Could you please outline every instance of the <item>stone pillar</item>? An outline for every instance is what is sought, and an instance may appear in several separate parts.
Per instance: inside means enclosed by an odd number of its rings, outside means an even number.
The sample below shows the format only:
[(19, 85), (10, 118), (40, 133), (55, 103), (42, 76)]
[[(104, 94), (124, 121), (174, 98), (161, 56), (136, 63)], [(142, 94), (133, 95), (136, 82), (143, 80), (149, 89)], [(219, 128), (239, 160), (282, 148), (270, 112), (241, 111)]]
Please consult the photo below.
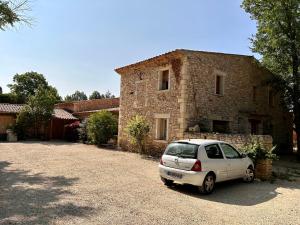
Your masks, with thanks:
[(186, 131), (188, 124), (189, 113), (187, 109), (188, 95), (188, 85), (190, 81), (189, 77), (190, 78), (188, 70), (188, 61), (186, 56), (183, 61), (181, 72), (180, 91), (180, 96), (178, 100), (178, 101), (180, 108), (180, 115), (178, 119), (179, 127), (179, 131), (177, 135), (177, 138), (181, 139), (184, 135), (185, 130)]

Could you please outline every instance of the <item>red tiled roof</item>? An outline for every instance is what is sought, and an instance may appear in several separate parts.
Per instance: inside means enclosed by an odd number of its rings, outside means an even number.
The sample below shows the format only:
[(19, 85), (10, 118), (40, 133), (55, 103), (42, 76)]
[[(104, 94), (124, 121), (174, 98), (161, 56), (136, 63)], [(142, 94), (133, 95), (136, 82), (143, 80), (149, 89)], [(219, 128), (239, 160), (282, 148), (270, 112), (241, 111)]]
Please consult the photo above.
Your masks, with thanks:
[(12, 104), (4, 103), (0, 103), (0, 113), (13, 113), (11, 114), (19, 113), (21, 109), (24, 105), (20, 104)]
[(77, 118), (75, 117), (70, 113), (62, 109), (54, 109), (54, 111), (53, 115), (55, 118), (69, 120), (77, 120)]
[[(0, 114), (8, 114), (6, 113), (13, 114), (18, 114), (21, 110), (24, 105), (20, 104), (16, 104), (0, 103)], [(77, 118), (75, 117), (70, 113), (62, 109), (54, 109), (53, 116), (54, 118), (70, 120), (76, 120)]]

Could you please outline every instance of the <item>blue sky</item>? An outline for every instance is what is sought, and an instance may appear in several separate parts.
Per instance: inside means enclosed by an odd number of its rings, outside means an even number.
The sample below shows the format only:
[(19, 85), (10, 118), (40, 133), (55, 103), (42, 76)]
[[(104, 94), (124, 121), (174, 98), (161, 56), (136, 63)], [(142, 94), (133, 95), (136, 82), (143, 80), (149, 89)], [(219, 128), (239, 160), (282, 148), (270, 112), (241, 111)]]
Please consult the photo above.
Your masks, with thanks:
[(14, 74), (29, 71), (36, 71), (45, 75), (50, 84), (56, 87), (61, 95), (71, 94), (76, 90), (81, 90), (89, 95), (94, 89), (104, 93), (108, 89), (116, 95), (119, 95), (120, 85), (120, 77), (113, 71), (116, 68), (175, 49), (182, 48), (197, 50), (213, 51), (254, 55), (249, 48), (250, 44), (249, 39), (256, 30), (255, 22), (250, 20), (249, 16), (240, 8), (241, 0), (235, 0), (226, 1), (214, 0), (115, 0), (34, 0), (31, 2), (32, 8), (30, 15), (34, 20), (32, 27), (20, 26), (0, 32), (0, 84), (6, 93), (10, 90), (5, 86), (11, 82)]

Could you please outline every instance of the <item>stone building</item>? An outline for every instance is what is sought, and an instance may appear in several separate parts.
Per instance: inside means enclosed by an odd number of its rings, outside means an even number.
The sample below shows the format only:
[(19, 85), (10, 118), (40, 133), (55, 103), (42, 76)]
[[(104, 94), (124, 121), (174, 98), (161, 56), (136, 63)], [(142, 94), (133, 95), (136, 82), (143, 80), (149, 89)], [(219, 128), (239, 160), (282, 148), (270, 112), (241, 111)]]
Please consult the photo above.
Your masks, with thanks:
[(92, 114), (98, 112), (102, 110), (105, 110), (110, 112), (117, 116), (118, 116), (119, 108), (119, 98), (110, 98), (104, 99), (105, 98), (101, 99), (85, 100), (79, 101), (75, 101), (59, 103), (55, 105), (55, 108), (63, 109), (66, 110), (71, 113), (76, 117), (82, 120), (85, 119)]
[(292, 117), (280, 103), (280, 94), (265, 83), (273, 75), (266, 69), (252, 56), (187, 50), (179, 49), (139, 62), (116, 69), (117, 73), (121, 75), (121, 86), (119, 120), (119, 145), (124, 148), (129, 147), (128, 138), (124, 129), (129, 119), (136, 114), (144, 115), (151, 125), (150, 136), (148, 142), (152, 149), (161, 149), (169, 142), (175, 139), (180, 139), (188, 137), (210, 137), (227, 139), (231, 137), (232, 142), (236, 142), (252, 134), (257, 135), (264, 139), (270, 140), (270, 136), (263, 135), (271, 135), (275, 144), (282, 150), (286, 151), (290, 149), (292, 138)]

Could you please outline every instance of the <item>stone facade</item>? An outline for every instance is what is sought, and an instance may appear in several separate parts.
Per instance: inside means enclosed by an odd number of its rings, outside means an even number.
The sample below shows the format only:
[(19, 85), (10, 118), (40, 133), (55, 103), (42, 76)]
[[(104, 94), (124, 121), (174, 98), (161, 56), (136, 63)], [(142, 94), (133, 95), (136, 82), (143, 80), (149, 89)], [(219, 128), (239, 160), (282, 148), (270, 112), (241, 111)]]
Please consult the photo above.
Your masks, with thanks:
[[(272, 135), (275, 144), (285, 151), (290, 150), (292, 138), (292, 117), (280, 104), (280, 96), (264, 83), (272, 74), (261, 66), (257, 60), (251, 56), (238, 55), (187, 50), (176, 50), (171, 52), (140, 62), (123, 67), (115, 70), (121, 75), (121, 90), (119, 120), (119, 145), (124, 148), (129, 147), (128, 138), (124, 129), (129, 119), (136, 114), (145, 116), (151, 125), (151, 129), (148, 141), (149, 148), (159, 151), (172, 140), (186, 138), (186, 131), (197, 129), (202, 133), (209, 133), (222, 132), (231, 134), (248, 136), (249, 134), (266, 135)], [(165, 140), (158, 140), (159, 122), (160, 118), (167, 122), (167, 134)], [(159, 90), (162, 71), (169, 70), (168, 90)]]

